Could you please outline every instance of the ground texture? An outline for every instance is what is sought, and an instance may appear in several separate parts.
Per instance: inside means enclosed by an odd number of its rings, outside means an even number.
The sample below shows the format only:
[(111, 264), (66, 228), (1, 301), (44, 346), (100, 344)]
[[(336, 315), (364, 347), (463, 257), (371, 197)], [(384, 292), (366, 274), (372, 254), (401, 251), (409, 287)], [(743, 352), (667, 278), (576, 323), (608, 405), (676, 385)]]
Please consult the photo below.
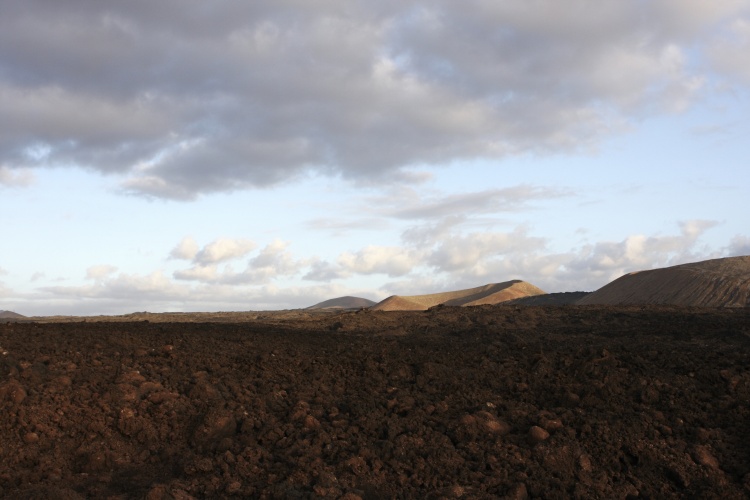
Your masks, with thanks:
[(215, 497), (299, 498), (673, 498), (745, 498), (750, 496), (750, 318), (747, 309), (703, 309), (593, 306), (543, 307), (484, 306), (469, 308), (440, 307), (426, 312), (362, 312), (299, 318), (267, 316), (236, 322), (128, 322), (6, 323), (0, 327), (0, 498), (124, 498), (177, 499)]

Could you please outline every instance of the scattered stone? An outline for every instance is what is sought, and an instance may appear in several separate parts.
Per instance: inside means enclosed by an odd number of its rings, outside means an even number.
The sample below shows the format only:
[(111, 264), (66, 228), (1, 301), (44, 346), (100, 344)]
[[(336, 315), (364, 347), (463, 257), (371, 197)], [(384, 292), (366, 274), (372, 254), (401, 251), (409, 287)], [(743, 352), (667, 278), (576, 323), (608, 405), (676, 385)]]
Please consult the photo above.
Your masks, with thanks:
[(710, 468), (718, 469), (720, 465), (718, 460), (711, 452), (707, 446), (699, 445), (694, 448), (693, 453), (693, 457), (697, 463)]
[(241, 491), (242, 487), (242, 483), (239, 481), (231, 481), (226, 485), (225, 492), (230, 495), (234, 495), (239, 493)]
[(147, 380), (146, 378), (137, 371), (130, 371), (123, 374), (118, 378), (116, 382), (120, 384), (129, 384), (134, 386), (138, 386)]
[(304, 417), (304, 421), (303, 426), (307, 429), (313, 430), (314, 429), (319, 429), (321, 426), (320, 422), (313, 416), (312, 415), (308, 415)]
[(529, 497), (526, 485), (523, 483), (518, 483), (512, 487), (508, 492), (505, 498), (509, 500), (525, 500), (529, 498)]
[(39, 435), (35, 432), (29, 432), (24, 435), (23, 440), (26, 444), (33, 444), (38, 442), (39, 440)]
[(538, 426), (532, 426), (529, 431), (529, 435), (532, 440), (533, 441), (538, 443), (544, 441), (550, 437), (550, 434), (544, 429)]
[(563, 428), (563, 424), (561, 420), (556, 418), (551, 418), (553, 419), (542, 417), (539, 424), (543, 429), (551, 433), (552, 432)]
[(583, 472), (590, 473), (593, 469), (591, 461), (589, 456), (585, 454), (581, 454), (578, 459), (578, 464), (580, 468)]

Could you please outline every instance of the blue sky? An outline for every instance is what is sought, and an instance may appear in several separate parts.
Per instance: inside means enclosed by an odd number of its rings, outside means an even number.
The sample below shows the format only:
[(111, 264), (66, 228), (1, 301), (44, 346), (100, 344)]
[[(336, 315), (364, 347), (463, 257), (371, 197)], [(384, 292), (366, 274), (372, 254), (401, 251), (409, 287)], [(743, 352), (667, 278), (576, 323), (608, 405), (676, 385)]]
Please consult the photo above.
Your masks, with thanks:
[(522, 278), (548, 291), (594, 290), (626, 272), (710, 258), (749, 254), (750, 130), (750, 1), (566, 2), (434, 2), (217, 2), (208, 7), (197, 1), (96, 7), (74, 0), (56, 3), (7, 1), (0, 32), (0, 309), (33, 315), (297, 308), (337, 296), (355, 295), (378, 300), (392, 294), (420, 294)]

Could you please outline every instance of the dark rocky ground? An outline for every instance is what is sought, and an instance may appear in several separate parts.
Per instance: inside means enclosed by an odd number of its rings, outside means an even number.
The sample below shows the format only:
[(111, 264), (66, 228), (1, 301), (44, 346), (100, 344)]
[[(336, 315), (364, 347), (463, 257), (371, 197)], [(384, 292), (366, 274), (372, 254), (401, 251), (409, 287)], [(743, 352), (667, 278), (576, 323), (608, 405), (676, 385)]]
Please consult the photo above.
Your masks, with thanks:
[(363, 312), (309, 317), (263, 317), (241, 322), (127, 322), (3, 323), (0, 328), (0, 494), (3, 498), (117, 498), (184, 499), (194, 497), (323, 498), (740, 498), (750, 497), (750, 318), (748, 309), (695, 309), (660, 307), (533, 307), (483, 306), (474, 308), (443, 307), (416, 313)]

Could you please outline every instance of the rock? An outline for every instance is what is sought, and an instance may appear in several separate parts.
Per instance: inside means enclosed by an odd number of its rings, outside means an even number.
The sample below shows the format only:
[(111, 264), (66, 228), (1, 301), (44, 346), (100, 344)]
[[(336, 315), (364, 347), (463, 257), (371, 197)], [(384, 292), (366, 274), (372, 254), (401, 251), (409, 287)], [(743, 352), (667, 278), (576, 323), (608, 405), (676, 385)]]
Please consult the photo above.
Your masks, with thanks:
[(540, 420), (539, 425), (545, 430), (551, 433), (552, 432), (563, 428), (563, 424), (561, 420), (555, 418), (551, 419), (543, 417)]
[(33, 432), (29, 432), (24, 435), (23, 440), (26, 444), (33, 444), (38, 442), (39, 440), (39, 436), (37, 433)]
[(581, 454), (578, 459), (578, 464), (581, 470), (584, 472), (590, 473), (593, 469), (591, 461), (588, 455), (584, 454)]
[(147, 380), (146, 378), (137, 371), (130, 371), (123, 374), (115, 381), (119, 384), (129, 384), (137, 387)]
[(714, 456), (706, 446), (699, 445), (694, 448), (693, 453), (693, 457), (698, 464), (715, 469), (719, 469), (719, 463), (718, 459)]
[(511, 488), (505, 498), (509, 500), (525, 500), (529, 498), (527, 489), (525, 483), (518, 483)]
[(233, 495), (237, 494), (241, 491), (242, 487), (242, 483), (238, 481), (232, 481), (227, 484), (225, 488), (225, 492), (229, 495)]
[(311, 415), (306, 415), (308, 416), (304, 417), (304, 421), (303, 426), (307, 429), (317, 429), (321, 427), (320, 423), (315, 417)]
[(549, 438), (551, 434), (544, 429), (538, 426), (532, 426), (529, 431), (529, 435), (533, 442), (541, 442)]
[(202, 423), (195, 431), (193, 435), (193, 440), (196, 445), (202, 448), (215, 449), (223, 439), (234, 436), (237, 426), (233, 413), (227, 410), (210, 410), (204, 418)]

